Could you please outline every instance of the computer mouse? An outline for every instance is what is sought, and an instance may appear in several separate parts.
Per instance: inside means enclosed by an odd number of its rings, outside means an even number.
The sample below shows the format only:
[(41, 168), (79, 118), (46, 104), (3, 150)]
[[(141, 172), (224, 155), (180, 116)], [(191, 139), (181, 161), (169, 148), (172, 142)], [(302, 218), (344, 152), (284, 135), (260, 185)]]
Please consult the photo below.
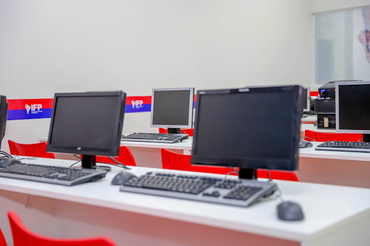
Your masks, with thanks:
[(116, 174), (112, 180), (111, 183), (113, 185), (121, 185), (123, 184), (131, 178), (134, 177), (136, 177), (137, 176), (133, 174), (128, 172), (119, 172), (121, 173)]
[(301, 140), (299, 146), (301, 148), (306, 148), (314, 146), (313, 145), (311, 142), (303, 140)]
[(303, 211), (301, 207), (298, 203), (290, 201), (284, 201), (277, 206), (277, 215), (280, 220), (289, 221), (299, 221), (304, 219), (304, 216)]
[(15, 164), (22, 164), (21, 161), (18, 160), (13, 158), (3, 158), (5, 159), (0, 159), (0, 168), (4, 168), (10, 165)]

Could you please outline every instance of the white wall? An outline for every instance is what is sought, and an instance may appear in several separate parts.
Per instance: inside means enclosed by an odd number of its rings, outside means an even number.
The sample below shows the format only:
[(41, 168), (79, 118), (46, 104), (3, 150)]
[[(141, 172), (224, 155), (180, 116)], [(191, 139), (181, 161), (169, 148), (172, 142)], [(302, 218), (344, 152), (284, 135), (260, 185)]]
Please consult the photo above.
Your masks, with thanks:
[[(197, 89), (236, 87), (259, 84), (293, 84), (312, 85), (313, 79), (312, 0), (226, 0), (46, 0), (0, 0), (0, 93), (6, 95), (8, 99), (29, 98), (52, 98), (55, 92), (122, 89), (130, 96), (143, 95), (150, 95), (151, 88), (193, 86)], [(47, 136), (49, 119), (33, 120), (9, 121), (2, 148), (7, 150), (7, 138), (23, 142), (36, 142), (40, 136)], [(126, 113), (124, 132), (141, 131), (153, 131), (149, 126), (149, 113)], [(335, 6), (334, 0), (328, 5)]]
[(314, 13), (326, 11), (340, 10), (343, 9), (361, 7), (365, 6), (370, 5), (370, 0), (311, 0), (312, 2), (312, 12)]

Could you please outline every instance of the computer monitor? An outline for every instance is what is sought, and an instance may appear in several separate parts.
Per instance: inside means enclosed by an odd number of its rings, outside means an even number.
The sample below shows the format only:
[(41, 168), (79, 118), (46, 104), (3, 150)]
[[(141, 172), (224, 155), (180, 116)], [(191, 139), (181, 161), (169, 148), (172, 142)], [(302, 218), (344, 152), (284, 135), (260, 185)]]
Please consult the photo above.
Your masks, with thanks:
[(310, 89), (309, 87), (305, 87), (304, 89), (303, 87), (302, 96), (302, 101), (303, 109), (303, 113), (309, 113), (311, 111), (310, 104), (310, 99), (309, 101), (310, 95)]
[(194, 88), (170, 88), (168, 89), (153, 89), (152, 92), (151, 117), (151, 127), (168, 128), (168, 133), (180, 133), (180, 128), (192, 128), (193, 122), (194, 94)]
[(49, 131), (47, 146), (47, 152), (55, 152), (70, 153), (82, 155), (82, 168), (95, 168), (96, 159), (96, 155), (111, 156), (118, 156), (120, 147), (120, 141), (122, 133), (123, 121), (125, 110), (125, 102), (126, 94), (121, 91), (115, 91), (113, 92), (93, 92), (71, 93), (56, 93), (54, 97), (54, 102)]
[(237, 89), (213, 90), (198, 91), (196, 109), (191, 163), (197, 164), (240, 167), (239, 178), (251, 179), (256, 178), (256, 169), (296, 170), (298, 166), (298, 151), (300, 139), (300, 127), (302, 111), (302, 87), (294, 85), (290, 86), (262, 87), (256, 87)]
[(1, 147), (1, 143), (5, 135), (7, 119), (7, 116), (8, 104), (6, 100), (6, 96), (0, 95), (0, 149)]
[(335, 88), (336, 108), (335, 106), (336, 114), (336, 132), (347, 133), (359, 133), (364, 135), (363, 141), (370, 142), (370, 81), (359, 81), (357, 82), (337, 82)]

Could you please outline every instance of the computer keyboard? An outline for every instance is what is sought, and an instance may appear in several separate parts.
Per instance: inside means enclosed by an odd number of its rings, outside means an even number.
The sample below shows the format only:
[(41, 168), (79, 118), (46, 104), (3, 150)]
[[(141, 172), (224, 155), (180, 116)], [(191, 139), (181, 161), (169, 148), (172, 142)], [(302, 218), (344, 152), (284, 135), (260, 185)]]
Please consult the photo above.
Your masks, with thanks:
[(319, 144), (315, 149), (315, 150), (319, 150), (338, 151), (357, 152), (370, 152), (370, 143), (366, 142), (355, 142), (337, 141), (327, 141), (327, 142)]
[(91, 181), (95, 181), (101, 178), (105, 177), (106, 173), (105, 171), (93, 169), (79, 169), (63, 167), (55, 166), (50, 166), (34, 164), (20, 164), (12, 164), (8, 166), (0, 168), (0, 177), (20, 179), (25, 180), (35, 181), (47, 183), (70, 186), (79, 184)]
[(190, 136), (187, 134), (181, 134), (153, 133), (136, 133), (138, 132), (124, 136), (123, 134), (122, 139), (124, 141), (133, 141), (148, 142), (169, 143), (174, 143), (179, 142), (188, 138)]
[(231, 179), (217, 178), (205, 176), (176, 174), (155, 172), (149, 172), (138, 177), (134, 176), (130, 178), (120, 187), (120, 191), (125, 192), (130, 192), (168, 197), (220, 204), (247, 207), (257, 202), (262, 198), (270, 195), (277, 189), (277, 185), (272, 182), (265, 182), (254, 180)]

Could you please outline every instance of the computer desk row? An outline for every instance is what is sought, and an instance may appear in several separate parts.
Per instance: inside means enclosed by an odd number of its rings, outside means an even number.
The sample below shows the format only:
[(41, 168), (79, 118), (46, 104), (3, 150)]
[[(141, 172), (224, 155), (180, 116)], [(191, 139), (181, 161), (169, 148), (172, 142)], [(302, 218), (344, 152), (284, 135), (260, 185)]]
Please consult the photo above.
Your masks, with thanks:
[[(84, 237), (100, 235), (108, 235), (119, 245), (247, 245), (295, 245), (310, 246), (333, 245), (368, 245), (370, 238), (368, 231), (370, 224), (370, 189), (285, 181), (276, 181), (284, 200), (298, 202), (303, 208), (305, 220), (297, 222), (279, 221), (276, 214), (276, 206), (282, 201), (278, 198), (267, 199), (247, 208), (236, 207), (131, 193), (120, 192), (118, 187), (109, 184), (115, 174), (121, 170), (117, 167), (113, 167), (112, 171), (104, 178), (98, 181), (70, 187), (12, 179), (0, 178), (0, 226), (9, 242), (11, 235), (6, 216), (7, 210), (11, 209), (18, 213), (27, 227), (39, 233), (56, 237)], [(31, 162), (70, 166), (74, 161), (54, 159), (39, 159)], [(152, 171), (153, 168), (133, 167), (131, 171), (137, 175)], [(167, 172), (184, 173), (179, 171), (161, 170)]]
[[(367, 175), (370, 173), (370, 154), (366, 153), (341, 152), (335, 151), (316, 151), (315, 147), (318, 143), (313, 142), (313, 147), (301, 149), (299, 151), (299, 169), (297, 175), (300, 181), (317, 183), (349, 186), (370, 188), (370, 180)], [(135, 159), (137, 165), (143, 167), (162, 168), (161, 152), (160, 148), (166, 148), (179, 153), (191, 155), (192, 146), (192, 137), (182, 142), (173, 144), (165, 143), (131, 142), (125, 141), (121, 141), (121, 145), (127, 146), (131, 151)], [(62, 154), (55, 154), (61, 158), (69, 158)], [(335, 130), (319, 129), (321, 131), (333, 131)], [(46, 141), (46, 138), (40, 138), (40, 141)]]
[[(318, 151), (314, 149), (319, 143), (312, 142), (314, 147), (299, 149), (299, 167), (297, 174), (300, 181), (327, 184), (341, 185), (350, 186), (370, 188), (370, 180), (367, 175), (370, 173), (370, 153), (339, 152), (337, 151)], [(162, 167), (161, 155), (160, 148), (166, 148), (179, 153), (191, 155), (192, 143), (192, 139), (191, 138), (180, 143), (171, 144), (161, 143), (126, 142), (122, 141), (121, 144), (127, 146), (131, 151), (138, 166), (158, 168)]]

